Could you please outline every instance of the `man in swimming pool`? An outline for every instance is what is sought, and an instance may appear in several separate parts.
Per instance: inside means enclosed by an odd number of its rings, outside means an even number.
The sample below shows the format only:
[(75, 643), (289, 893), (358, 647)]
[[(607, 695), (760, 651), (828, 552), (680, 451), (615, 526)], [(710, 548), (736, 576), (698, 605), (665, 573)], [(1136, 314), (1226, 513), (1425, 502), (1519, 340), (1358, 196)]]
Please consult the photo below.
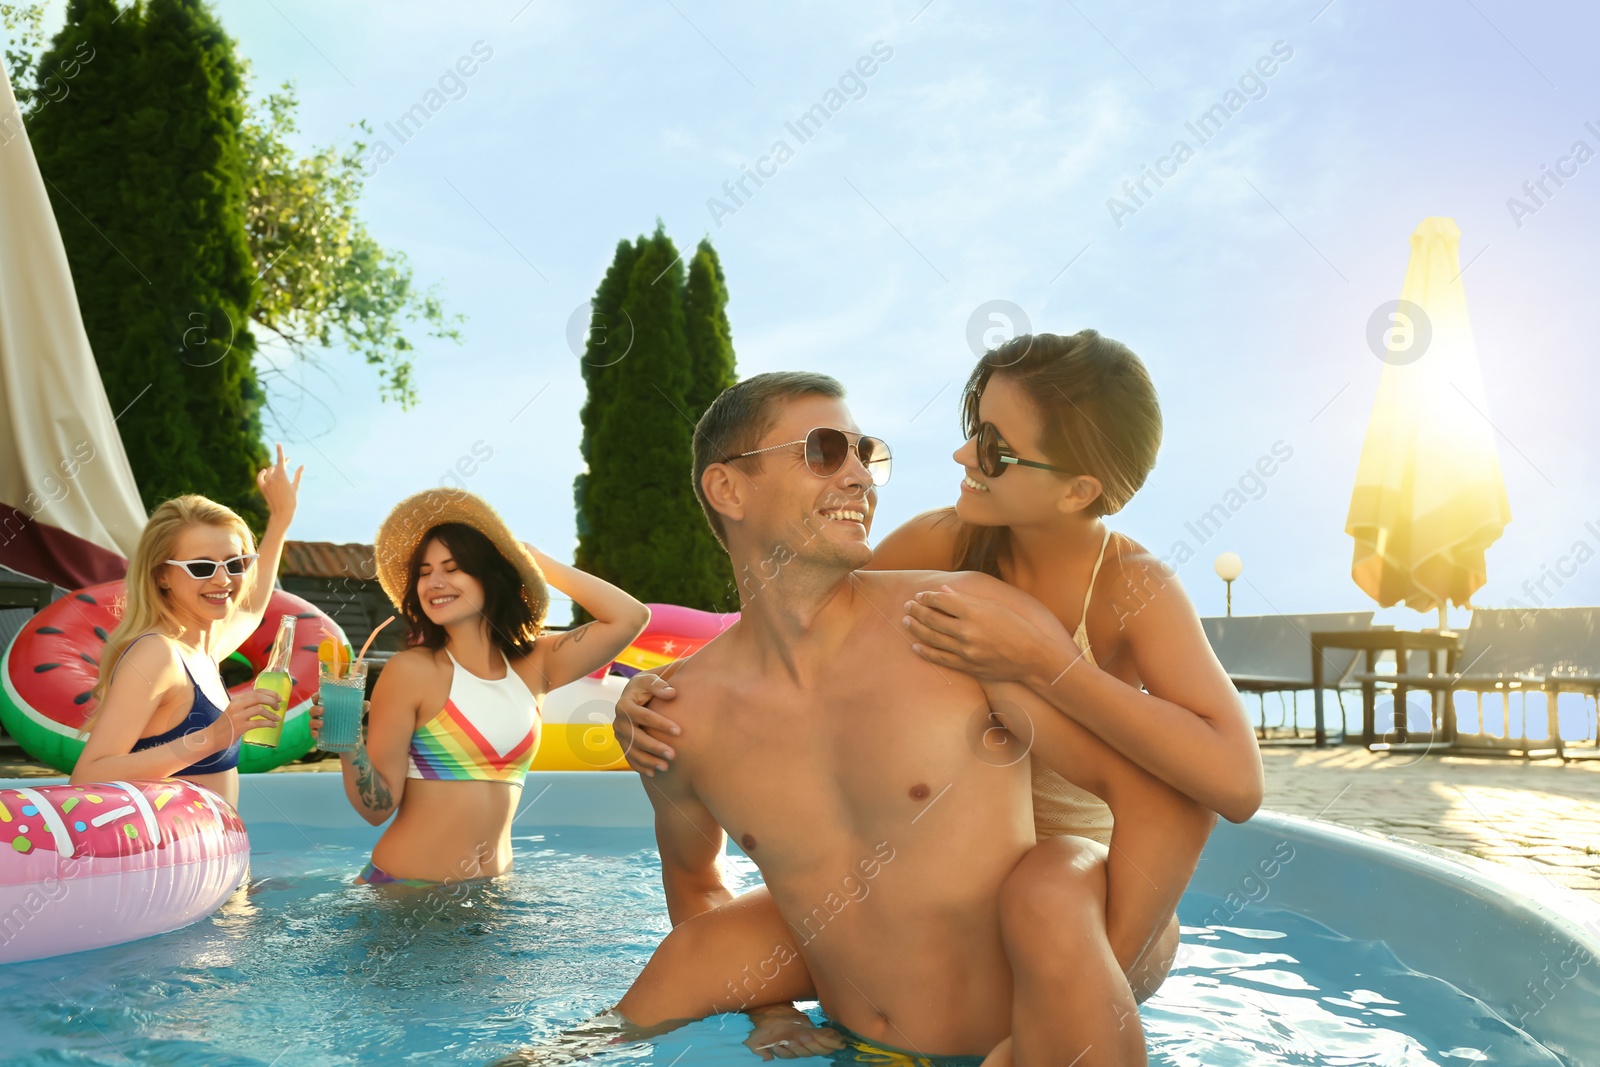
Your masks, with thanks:
[[(866, 536), (890, 456), (883, 442), (859, 435), (834, 380), (815, 374), (765, 374), (728, 389), (709, 408), (696, 431), (694, 478), (706, 514), (740, 576), (741, 619), (677, 670), (674, 716), (682, 727), (671, 769), (643, 780), (654, 808), (668, 908), (674, 928), (617, 1008), (630, 1023), (644, 1027), (815, 996), (852, 1041), (924, 1057), (985, 1057), (1018, 1028), (1018, 1063), (1143, 1064), (1143, 1039), (1129, 986), (1105, 942), (1103, 913), (1097, 946), (1086, 936), (1081, 910), (1051, 908), (1052, 897), (1012, 876), (1034, 842), (1028, 762), (1017, 739), (995, 728), (992, 709), (1015, 731), (1032, 734), (1033, 755), (1075, 780), (1104, 781), (1112, 766), (1084, 767), (1089, 735), (1020, 686), (986, 689), (970, 675), (938, 668), (916, 654), (900, 623), (908, 599), (946, 584), (1012, 603), (1021, 593), (983, 575), (859, 570), (871, 558)], [(1136, 805), (1138, 818), (1119, 819), (1112, 850), (1147, 873), (1148, 887), (1125, 886), (1118, 899), (1165, 917), (1177, 901), (1211, 822), (1198, 807), (1122, 760), (1129, 773), (1109, 801), (1118, 815)], [(1046, 1017), (1013, 1020), (1013, 970), (1006, 947), (1018, 938), (1051, 938), (1063, 948), (1057, 975), (1018, 974), (1018, 982), (1050, 981), (1061, 1010)], [(818, 1050), (815, 1033), (777, 1008), (755, 1012), (769, 1055)], [(767, 890), (733, 900), (719, 870), (726, 831), (760, 869)], [(1038, 989), (1016, 989), (1016, 1000), (1038, 1002)], [(1045, 1058), (1023, 1058), (1023, 1049), (1051, 1048)], [(1012, 1062), (1003, 1048), (989, 1062)]]

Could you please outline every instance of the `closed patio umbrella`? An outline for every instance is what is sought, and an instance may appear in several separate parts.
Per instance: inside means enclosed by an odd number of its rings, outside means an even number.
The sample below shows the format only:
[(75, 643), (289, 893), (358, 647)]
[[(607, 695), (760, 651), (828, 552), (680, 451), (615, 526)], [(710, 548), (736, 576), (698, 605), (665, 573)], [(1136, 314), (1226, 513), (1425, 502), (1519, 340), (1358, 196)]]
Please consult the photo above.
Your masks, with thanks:
[(1355, 539), (1352, 579), (1382, 607), (1402, 603), (1418, 611), (1438, 609), (1440, 629), (1445, 629), (1445, 604), (1465, 605), (1486, 580), (1485, 550), (1500, 537), (1511, 517), (1463, 289), (1458, 250), (1460, 231), (1452, 218), (1430, 217), (1415, 229), (1400, 303), (1375, 324), (1375, 348), (1384, 364), (1362, 451), (1345, 529)]
[(146, 517), (81, 319), (68, 263), (52, 209), (5, 70), (0, 67), (0, 564), (72, 589), (123, 576)]

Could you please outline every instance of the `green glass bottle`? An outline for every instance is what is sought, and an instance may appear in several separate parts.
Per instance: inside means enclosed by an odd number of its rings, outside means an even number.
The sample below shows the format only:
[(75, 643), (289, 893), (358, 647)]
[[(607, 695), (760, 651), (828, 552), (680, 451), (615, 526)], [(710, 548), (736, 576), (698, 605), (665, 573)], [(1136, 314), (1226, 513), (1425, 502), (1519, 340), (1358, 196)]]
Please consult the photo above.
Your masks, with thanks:
[[(281, 619), (266, 668), (256, 677), (254, 688), (277, 694), (280, 706), (275, 710), (280, 717), (286, 715), (289, 709), (293, 680), (288, 670), (294, 647), (296, 615), (284, 614)], [(279, 722), (254, 728), (245, 732), (242, 739), (244, 743), (269, 748), (277, 748), (281, 737), (282, 723), (281, 717)]]

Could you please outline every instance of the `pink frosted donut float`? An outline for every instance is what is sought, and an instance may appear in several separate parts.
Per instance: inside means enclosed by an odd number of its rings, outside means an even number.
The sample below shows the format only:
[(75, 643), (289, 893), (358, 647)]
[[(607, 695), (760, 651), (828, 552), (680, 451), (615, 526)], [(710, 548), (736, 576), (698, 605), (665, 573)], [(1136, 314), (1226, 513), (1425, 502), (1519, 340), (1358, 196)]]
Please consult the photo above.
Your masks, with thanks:
[(206, 788), (178, 779), (84, 785), (12, 786), (0, 788), (0, 964), (110, 946), (174, 930), (209, 915), (239, 886), (248, 868), (249, 842), (243, 823), (227, 801)]

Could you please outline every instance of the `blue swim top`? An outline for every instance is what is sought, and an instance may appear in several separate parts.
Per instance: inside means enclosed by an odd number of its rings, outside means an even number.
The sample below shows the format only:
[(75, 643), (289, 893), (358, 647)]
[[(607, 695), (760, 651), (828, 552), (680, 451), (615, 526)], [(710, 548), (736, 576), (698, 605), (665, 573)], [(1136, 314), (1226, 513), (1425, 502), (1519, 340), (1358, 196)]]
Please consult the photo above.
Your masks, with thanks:
[[(161, 734), (140, 738), (132, 747), (133, 752), (143, 751), (185, 737), (208, 727), (220, 717), (223, 710), (210, 700), (184, 661), (184, 668), (193, 689), (193, 698), (190, 710), (180, 723)], [(241, 740), (237, 737), (228, 748), (210, 755), (173, 773), (173, 777), (215, 773), (236, 769), (239, 759)]]

